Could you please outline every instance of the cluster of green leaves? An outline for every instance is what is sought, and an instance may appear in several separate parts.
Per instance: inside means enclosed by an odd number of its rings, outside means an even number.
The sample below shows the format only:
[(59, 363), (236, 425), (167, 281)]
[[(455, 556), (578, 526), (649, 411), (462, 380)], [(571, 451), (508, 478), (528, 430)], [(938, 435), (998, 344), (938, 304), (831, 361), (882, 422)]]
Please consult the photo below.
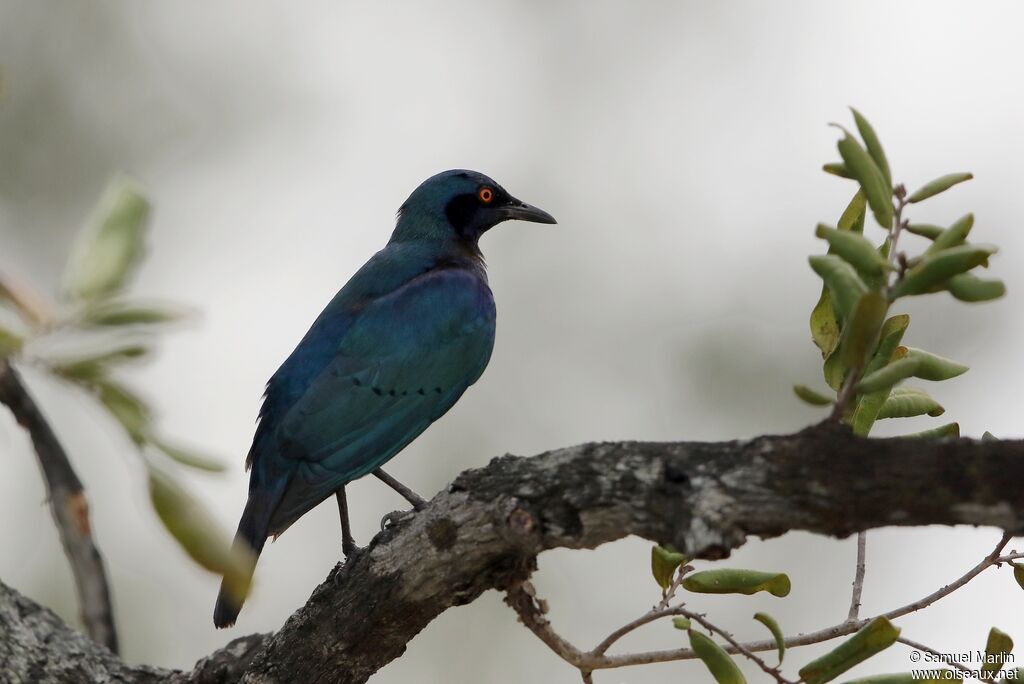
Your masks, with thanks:
[[(843, 162), (824, 165), (824, 171), (857, 181), (859, 188), (835, 227), (819, 225), (815, 234), (829, 244), (827, 254), (809, 257), (811, 268), (824, 280), (821, 295), (810, 316), (811, 335), (824, 360), (824, 377), (834, 396), (799, 385), (793, 389), (802, 400), (817, 406), (835, 405), (834, 415), (851, 426), (857, 434), (867, 435), (878, 419), (941, 415), (945, 409), (923, 389), (900, 387), (900, 383), (911, 378), (932, 381), (947, 380), (968, 371), (967, 366), (926, 351), (901, 345), (911, 319), (905, 314), (890, 315), (893, 304), (904, 297), (946, 292), (965, 303), (987, 301), (1003, 296), (1005, 288), (1002, 281), (977, 277), (973, 271), (987, 265), (996, 247), (967, 241), (975, 219), (969, 213), (945, 227), (912, 223), (904, 217), (904, 210), (973, 177), (968, 173), (954, 173), (937, 178), (908, 195), (903, 185), (894, 185), (888, 161), (874, 129), (856, 109), (853, 113), (861, 141), (846, 129), (837, 146)], [(898, 239), (908, 232), (931, 241), (918, 255), (910, 256), (898, 250)], [(959, 424), (949, 423), (908, 437), (959, 437)], [(878, 245), (865, 236), (865, 221), (868, 208), (886, 235)]]
[(0, 362), (7, 359), (34, 364), (91, 394), (126, 433), (141, 454), (148, 473), (150, 497), (155, 511), (166, 528), (197, 563), (212, 571), (238, 579), (237, 592), (242, 594), (250, 558), (231, 550), (229, 539), (214, 523), (201, 504), (178, 483), (171, 468), (181, 465), (209, 472), (223, 471), (222, 464), (164, 438), (156, 429), (152, 410), (144, 400), (115, 377), (122, 366), (150, 356), (157, 331), (181, 318), (181, 310), (166, 305), (137, 301), (124, 291), (144, 256), (150, 205), (132, 181), (119, 177), (108, 186), (92, 217), (83, 230), (65, 270), (60, 301), (47, 307), (23, 290), (0, 280), (0, 310), (8, 313), (0, 319)]

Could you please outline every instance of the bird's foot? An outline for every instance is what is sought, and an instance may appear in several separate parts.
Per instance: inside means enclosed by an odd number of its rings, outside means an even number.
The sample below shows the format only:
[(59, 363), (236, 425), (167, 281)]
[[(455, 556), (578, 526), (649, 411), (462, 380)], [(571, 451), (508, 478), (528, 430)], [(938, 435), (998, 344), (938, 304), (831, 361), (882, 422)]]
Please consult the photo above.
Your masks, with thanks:
[(411, 510), (403, 511), (396, 510), (384, 515), (381, 520), (381, 529), (382, 531), (391, 526), (395, 526), (407, 522), (413, 518), (422, 507), (415, 507)]
[(362, 552), (365, 547), (357, 546), (353, 541), (349, 540), (348, 542), (343, 542), (342, 546), (343, 560), (346, 560)]
[(343, 556), (336, 565), (333, 575), (333, 579), (336, 585), (340, 581), (339, 579), (342, 575), (341, 571), (344, 566), (358, 558), (368, 547), (355, 546), (354, 542), (351, 546), (343, 547)]

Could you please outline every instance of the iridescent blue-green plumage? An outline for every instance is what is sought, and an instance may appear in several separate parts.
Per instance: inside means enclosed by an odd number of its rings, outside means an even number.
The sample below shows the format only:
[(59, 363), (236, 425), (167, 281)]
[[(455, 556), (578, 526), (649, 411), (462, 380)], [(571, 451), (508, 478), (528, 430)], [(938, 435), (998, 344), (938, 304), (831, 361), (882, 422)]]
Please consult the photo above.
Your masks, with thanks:
[[(551, 216), (517, 200), (484, 175), (468, 171), (449, 171), (426, 180), (402, 206), (394, 232), (386, 247), (371, 258), (333, 298), (298, 345), (269, 381), (247, 465), (251, 470), (249, 496), (236, 537), (259, 554), (267, 537), (281, 532), (344, 485), (379, 468), (452, 407), (470, 385), (478, 379), (489, 361), (495, 337), (495, 307), (477, 242), (482, 233), (503, 220), (516, 219), (553, 223)], [(232, 625), (240, 608), (221, 589), (214, 620), (218, 626)]]

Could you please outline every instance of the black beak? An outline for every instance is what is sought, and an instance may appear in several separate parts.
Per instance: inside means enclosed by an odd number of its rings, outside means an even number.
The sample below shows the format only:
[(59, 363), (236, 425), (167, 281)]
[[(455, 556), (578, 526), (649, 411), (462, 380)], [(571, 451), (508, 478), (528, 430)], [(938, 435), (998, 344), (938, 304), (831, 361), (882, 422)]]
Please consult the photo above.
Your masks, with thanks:
[(500, 208), (505, 220), (520, 220), (538, 223), (551, 224), (557, 224), (555, 218), (548, 213), (541, 209), (525, 203), (515, 198), (510, 198), (509, 203)]

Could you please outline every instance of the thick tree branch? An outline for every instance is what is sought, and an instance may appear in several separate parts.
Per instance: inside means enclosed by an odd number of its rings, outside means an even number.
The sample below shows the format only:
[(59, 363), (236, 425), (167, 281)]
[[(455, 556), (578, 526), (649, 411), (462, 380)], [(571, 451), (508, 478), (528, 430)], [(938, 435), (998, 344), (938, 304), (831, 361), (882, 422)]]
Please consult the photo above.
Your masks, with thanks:
[(166, 682), (171, 673), (165, 670), (143, 666), (129, 666), (110, 651), (67, 625), (55, 614), (0, 583), (0, 680), (7, 682)]
[(112, 608), (111, 595), (102, 558), (92, 536), (88, 505), (83, 486), (55, 434), (23, 384), (14, 368), (7, 361), (0, 360), (0, 402), (8, 407), (17, 421), (30, 435), (46, 485), (50, 508), (74, 576), (80, 603), (82, 620), (88, 634), (96, 641), (116, 653), (119, 648)]
[(720, 443), (611, 443), (579, 445), (529, 458), (505, 456), (480, 469), (465, 472), (410, 520), (379, 534), (368, 547), (337, 568), (253, 658), (241, 680), (246, 682), (317, 681), (361, 682), (404, 652), (407, 643), (434, 618), (452, 606), (469, 603), (486, 590), (515, 588), (528, 578), (541, 551), (553, 548), (590, 548), (631, 535), (672, 544), (691, 557), (722, 558), (752, 535), (768, 539), (794, 529), (841, 537), (875, 527), (967, 524), (997, 527), (1015, 536), (1024, 533), (1024, 490), (1014, 484), (1024, 480), (1024, 441), (863, 440), (838, 425), (823, 425), (794, 434)]

